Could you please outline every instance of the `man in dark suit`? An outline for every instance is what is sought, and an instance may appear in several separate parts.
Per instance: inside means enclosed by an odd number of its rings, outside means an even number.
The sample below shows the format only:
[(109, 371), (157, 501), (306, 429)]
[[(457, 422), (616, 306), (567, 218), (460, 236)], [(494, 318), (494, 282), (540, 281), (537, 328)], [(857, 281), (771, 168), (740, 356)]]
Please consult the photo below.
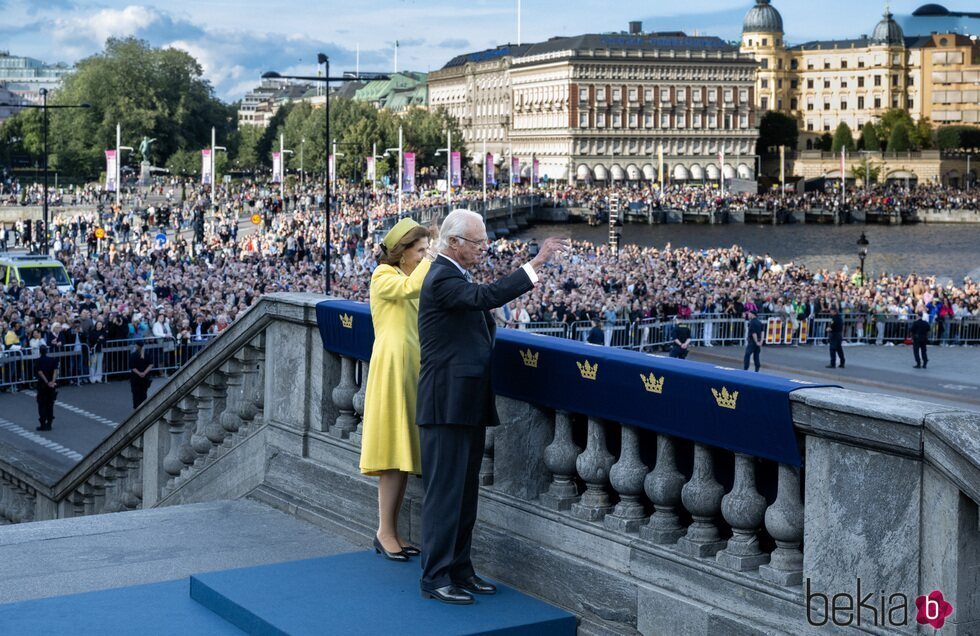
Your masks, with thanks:
[(839, 366), (841, 369), (845, 368), (845, 358), (842, 345), (844, 324), (839, 312), (836, 306), (830, 306), (831, 321), (828, 327), (828, 336), (830, 351), (830, 363), (826, 368), (834, 368), (838, 367), (837, 360), (839, 358)]
[(914, 368), (927, 368), (928, 360), (927, 349), (927, 345), (931, 329), (926, 312), (918, 316), (911, 326), (911, 332), (913, 351), (915, 362)]
[(496, 326), (489, 310), (497, 308), (532, 289), (544, 264), (556, 253), (565, 249), (569, 241), (553, 237), (543, 242), (536, 257), (519, 269), (489, 285), (474, 284), (468, 270), (482, 260), (488, 243), (485, 226), (479, 214), (464, 210), (455, 210), (445, 217), (436, 246), (439, 254), (426, 277), (421, 290), (418, 321), (421, 356), (416, 422), (419, 426), (424, 494), (422, 510), (422, 574), (420, 584), (422, 596), (453, 604), (472, 604), (472, 594), (493, 594), (497, 589), (476, 575), (470, 557), (472, 533), (477, 515), (479, 471), (484, 449), (485, 427), (499, 424), (491, 383), (491, 356)]

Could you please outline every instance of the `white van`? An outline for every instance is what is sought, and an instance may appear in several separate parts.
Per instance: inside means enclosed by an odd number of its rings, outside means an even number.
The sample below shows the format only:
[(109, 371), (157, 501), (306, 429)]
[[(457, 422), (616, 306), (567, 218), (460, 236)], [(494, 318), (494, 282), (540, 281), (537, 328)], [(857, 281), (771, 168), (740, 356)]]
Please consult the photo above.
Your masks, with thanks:
[(18, 279), (22, 285), (29, 288), (34, 288), (40, 286), (44, 280), (50, 277), (54, 279), (58, 287), (59, 291), (63, 293), (75, 289), (62, 262), (49, 256), (39, 255), (5, 255), (0, 255), (0, 283), (7, 285)]

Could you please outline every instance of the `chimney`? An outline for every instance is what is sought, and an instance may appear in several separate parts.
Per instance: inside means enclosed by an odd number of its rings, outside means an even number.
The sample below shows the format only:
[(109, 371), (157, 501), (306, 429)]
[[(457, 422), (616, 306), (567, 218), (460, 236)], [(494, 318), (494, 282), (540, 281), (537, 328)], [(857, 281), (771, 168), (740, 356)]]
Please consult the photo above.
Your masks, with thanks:
[(642, 35), (642, 21), (629, 21), (629, 31), (630, 35)]

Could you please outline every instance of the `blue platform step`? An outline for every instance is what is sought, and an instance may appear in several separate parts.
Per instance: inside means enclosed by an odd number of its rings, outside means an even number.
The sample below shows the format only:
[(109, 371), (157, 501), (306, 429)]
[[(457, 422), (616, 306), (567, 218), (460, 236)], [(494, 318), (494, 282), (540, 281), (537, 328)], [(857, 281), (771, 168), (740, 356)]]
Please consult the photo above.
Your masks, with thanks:
[(500, 585), (495, 596), (476, 596), (476, 603), (468, 606), (452, 606), (421, 598), (419, 592), (419, 569), (417, 560), (406, 563), (387, 561), (370, 552), (358, 552), (335, 556), (196, 575), (190, 579), (190, 597), (247, 633), (298, 636), (331, 634), (358, 635), (396, 634), (400, 636), (493, 635), (575, 636), (577, 619), (569, 613)]

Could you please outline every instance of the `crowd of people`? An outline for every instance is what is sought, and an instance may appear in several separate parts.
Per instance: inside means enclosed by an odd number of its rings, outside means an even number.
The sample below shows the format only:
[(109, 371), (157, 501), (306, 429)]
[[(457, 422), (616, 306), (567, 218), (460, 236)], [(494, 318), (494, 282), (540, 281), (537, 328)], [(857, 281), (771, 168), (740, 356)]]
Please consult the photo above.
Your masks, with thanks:
[[(14, 282), (4, 286), (0, 327), (5, 351), (34, 349), (41, 341), (52, 347), (85, 345), (92, 351), (100, 342), (138, 338), (173, 339), (177, 347), (222, 331), (263, 294), (280, 291), (324, 292), (323, 190), (315, 185), (297, 188), (281, 199), (276, 185), (247, 182), (222, 188), (213, 209), (206, 191), (174, 181), (158, 185), (152, 198), (129, 196), (120, 207), (107, 200), (100, 210), (58, 212), (52, 219), (52, 253), (65, 264), (75, 289), (62, 294), (52, 282), (29, 290)], [(615, 254), (608, 246), (578, 242), (567, 256), (547, 265), (559, 271), (531, 293), (495, 312), (500, 325), (526, 327), (534, 323), (596, 322), (606, 327), (618, 321), (666, 320), (702, 316), (741, 317), (747, 307), (794, 321), (824, 313), (836, 305), (845, 317), (881, 315), (903, 319), (925, 311), (935, 325), (937, 338), (951, 335), (950, 325), (980, 316), (980, 286), (970, 279), (943, 285), (932, 276), (880, 273), (864, 281), (850, 271), (811, 270), (799, 263), (780, 263), (767, 254), (750, 254), (739, 246), (701, 250), (670, 246), (661, 248), (626, 245)], [(377, 265), (379, 237), (398, 213), (397, 196), (390, 191), (340, 186), (337, 190), (331, 224), (331, 292), (355, 300), (368, 301), (370, 275)], [(493, 242), (475, 274), (489, 280), (533, 257), (536, 244), (501, 238)], [(553, 188), (542, 192), (552, 203), (567, 205), (609, 196), (609, 190)], [(20, 222), (0, 230), (8, 248), (38, 246), (39, 233), (32, 223)], [(429, 193), (403, 196), (402, 210), (445, 204), (442, 198)], [(906, 195), (951, 200), (966, 193), (920, 189)], [(664, 192), (674, 206), (681, 195), (703, 201), (709, 191)], [(481, 199), (481, 191), (457, 192), (456, 199)], [(104, 239), (96, 239), (96, 227), (105, 230)]]

